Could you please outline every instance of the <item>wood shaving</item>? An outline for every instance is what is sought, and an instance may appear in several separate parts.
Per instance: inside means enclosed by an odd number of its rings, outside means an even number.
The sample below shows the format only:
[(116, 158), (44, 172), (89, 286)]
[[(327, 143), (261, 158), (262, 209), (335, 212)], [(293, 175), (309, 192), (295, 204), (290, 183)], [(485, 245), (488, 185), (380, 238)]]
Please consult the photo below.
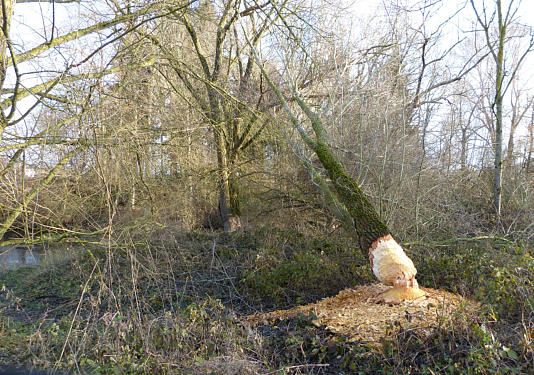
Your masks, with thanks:
[(296, 317), (300, 314), (308, 315), (313, 314), (316, 318), (311, 321), (317, 326), (324, 326), (333, 333), (346, 336), (348, 341), (368, 343), (372, 345), (380, 345), (381, 338), (387, 338), (395, 333), (395, 327), (411, 328), (430, 328), (437, 327), (460, 313), (470, 316), (475, 314), (479, 309), (479, 304), (447, 291), (424, 288), (426, 295), (411, 301), (404, 301), (398, 304), (390, 304), (378, 303), (376, 297), (391, 287), (381, 284), (375, 284), (343, 290), (337, 296), (326, 298), (318, 302), (285, 310), (279, 310), (261, 314), (257, 313), (248, 317), (247, 321), (252, 325), (263, 324), (270, 324)]

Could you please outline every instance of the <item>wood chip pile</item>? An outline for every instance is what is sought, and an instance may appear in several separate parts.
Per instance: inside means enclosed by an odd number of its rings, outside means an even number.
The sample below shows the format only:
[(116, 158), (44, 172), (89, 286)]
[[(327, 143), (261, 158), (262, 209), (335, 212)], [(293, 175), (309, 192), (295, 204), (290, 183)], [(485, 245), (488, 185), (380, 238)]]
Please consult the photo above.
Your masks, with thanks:
[(390, 288), (382, 284), (375, 284), (343, 290), (336, 296), (324, 299), (318, 302), (285, 310), (280, 310), (262, 314), (251, 315), (247, 319), (250, 324), (274, 324), (278, 321), (292, 318), (302, 314), (316, 316), (312, 323), (318, 326), (324, 326), (333, 333), (346, 336), (348, 340), (368, 343), (374, 345), (379, 345), (381, 337), (387, 338), (395, 332), (395, 327), (414, 328), (431, 329), (453, 318), (455, 314), (464, 314), (468, 316), (474, 316), (479, 309), (479, 305), (462, 297), (446, 291), (427, 288), (421, 288), (428, 294), (415, 300), (402, 302), (398, 304), (385, 304), (376, 302), (377, 295)]

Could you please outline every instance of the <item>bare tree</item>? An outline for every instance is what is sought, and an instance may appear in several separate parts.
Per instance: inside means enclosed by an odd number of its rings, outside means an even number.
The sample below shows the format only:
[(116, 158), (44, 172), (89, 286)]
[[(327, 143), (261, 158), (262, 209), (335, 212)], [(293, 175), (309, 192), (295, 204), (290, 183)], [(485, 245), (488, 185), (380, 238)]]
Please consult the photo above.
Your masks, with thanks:
[(522, 38), (528, 35), (528, 29), (514, 35), (513, 28), (516, 24), (520, 1), (510, 0), (505, 10), (502, 0), (493, 0), (494, 9), (490, 10), (483, 1), (482, 7), (477, 7), (473, 0), (470, 0), (473, 11), (474, 10), (478, 25), (482, 28), (486, 44), (495, 65), (494, 96), (491, 106), (495, 121), (494, 142), (494, 166), (493, 189), (493, 204), (496, 215), (500, 217), (502, 204), (503, 136), (503, 101), (506, 94), (526, 57), (534, 49), (534, 33), (530, 32), (530, 38), (516, 62), (512, 66), (506, 67), (506, 63), (511, 62), (507, 55), (508, 47), (512, 38)]
[[(142, 34), (158, 47), (168, 66), (160, 72), (173, 88), (180, 91), (182, 87), (202, 114), (207, 124), (211, 127), (217, 158), (217, 165), (219, 200), (219, 211), (225, 231), (231, 232), (241, 228), (241, 203), (239, 189), (239, 166), (242, 153), (259, 137), (268, 122), (261, 114), (264, 99), (258, 82), (254, 76), (254, 65), (253, 60), (244, 49), (244, 40), (234, 25), (239, 18), (246, 18), (248, 22), (248, 35), (256, 46), (274, 21), (272, 17), (273, 10), (265, 9), (265, 5), (253, 5), (241, 0), (228, 0), (220, 3), (202, 2), (196, 8), (191, 7), (188, 13), (169, 18), (166, 25), (160, 26), (165, 29), (177, 21), (186, 32), (189, 40), (175, 43), (182, 47), (174, 48), (172, 43), (167, 43), (165, 34), (146, 33)], [(261, 17), (256, 14), (264, 10), (265, 16)], [(191, 57), (183, 58), (184, 54)], [(176, 93), (183, 96), (183, 92)]]
[[(5, 175), (24, 159), (26, 151), (38, 147), (54, 147), (56, 158), (55, 163), (53, 153), (49, 154), (47, 160), (43, 160), (43, 165), (50, 164), (39, 181), (32, 181), (33, 187), (28, 191), (22, 186), (20, 199), (15, 199), (3, 208), (3, 221), (0, 225), (0, 237), (5, 234), (32, 200), (48, 185), (74, 157), (91, 146), (93, 142), (87, 134), (66, 130), (70, 126), (77, 123), (90, 111), (95, 87), (104, 76), (116, 73), (124, 69), (135, 69), (153, 64), (156, 58), (133, 63), (127, 66), (113, 64), (113, 56), (104, 64), (94, 64), (96, 57), (103, 56), (103, 51), (141, 24), (157, 18), (166, 13), (183, 9), (183, 4), (177, 3), (169, 8), (163, 3), (154, 3), (119, 13), (114, 17), (94, 22), (88, 26), (57, 36), (53, 17), (48, 39), (30, 49), (18, 51), (11, 38), (11, 21), (16, 4), (34, 2), (28, 1), (3, 0), (0, 12), (2, 23), (2, 32), (0, 36), (0, 87), (2, 95), (0, 99), (0, 138), (2, 142), (0, 149), (6, 161), (1, 174)], [(22, 63), (35, 62), (34, 66), (39, 66), (39, 57), (60, 48), (68, 48), (70, 43), (91, 35), (100, 35), (100, 40), (96, 42), (78, 58), (74, 58), (63, 66), (25, 71), (21, 68)], [(40, 110), (43, 106), (52, 108), (69, 107), (70, 116), (40, 129), (36, 127), (26, 134), (21, 134), (17, 127)], [(139, 22), (123, 28), (118, 26), (137, 18)], [(77, 82), (87, 82), (77, 93), (73, 89)], [(40, 83), (24, 80), (29, 75), (39, 78)], [(78, 1), (52, 1), (52, 3), (69, 3)], [(26, 176), (21, 176), (23, 184)], [(25, 70), (30, 65), (25, 64)], [(12, 79), (7, 79), (9, 73)]]

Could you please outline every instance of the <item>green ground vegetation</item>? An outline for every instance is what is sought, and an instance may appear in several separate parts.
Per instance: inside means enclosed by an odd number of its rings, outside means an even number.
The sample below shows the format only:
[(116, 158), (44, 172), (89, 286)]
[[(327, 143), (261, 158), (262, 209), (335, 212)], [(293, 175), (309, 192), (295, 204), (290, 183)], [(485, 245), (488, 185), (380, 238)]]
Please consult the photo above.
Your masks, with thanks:
[(334, 295), (341, 289), (374, 282), (366, 260), (348, 239), (338, 234), (309, 234), (268, 227), (229, 235), (207, 232), (179, 232), (168, 229), (154, 229), (149, 237), (126, 231), (116, 233), (109, 245), (55, 245), (72, 255), (34, 268), (20, 268), (0, 273), (0, 363), (14, 365), (28, 365), (97, 374), (384, 374), (434, 374), (438, 373), (485, 374), (526, 374), (534, 372), (534, 261), (531, 247), (491, 239), (405, 246), (419, 268), (419, 280), (422, 285), (449, 290), (477, 300), (483, 305), (478, 321), (468, 320), (460, 315), (436, 328), (430, 334), (393, 326), (397, 333), (392, 340), (384, 341), (384, 350), (379, 352), (365, 343), (352, 343), (310, 323), (313, 317), (303, 316), (275, 325), (248, 326), (243, 319), (250, 313), (289, 307)]

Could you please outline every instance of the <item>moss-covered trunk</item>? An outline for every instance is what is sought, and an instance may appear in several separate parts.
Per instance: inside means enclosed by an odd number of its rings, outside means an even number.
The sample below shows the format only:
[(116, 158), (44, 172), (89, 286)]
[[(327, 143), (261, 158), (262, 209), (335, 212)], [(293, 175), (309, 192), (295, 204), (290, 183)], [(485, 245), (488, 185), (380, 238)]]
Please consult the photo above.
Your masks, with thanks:
[(230, 168), (230, 164), (227, 156), (226, 147), (226, 143), (224, 137), (218, 129), (214, 127), (217, 148), (218, 176), (219, 202), (219, 212), (225, 232), (233, 232), (241, 227), (240, 210), (236, 208), (236, 202), (239, 202), (239, 198), (237, 192), (237, 184)]
[[(231, 170), (228, 177), (229, 179), (230, 206), (230, 211), (233, 216), (237, 217), (241, 217), (241, 202), (239, 185), (238, 176), (235, 171)], [(234, 168), (234, 165), (230, 166)]]
[(353, 222), (357, 237), (361, 248), (365, 255), (368, 256), (368, 250), (373, 242), (390, 233), (386, 225), (385, 225), (372, 205), (359, 187), (357, 182), (347, 172), (344, 167), (331, 152), (327, 145), (318, 142), (315, 150), (317, 155), (333, 184), (340, 201), (344, 204)]

